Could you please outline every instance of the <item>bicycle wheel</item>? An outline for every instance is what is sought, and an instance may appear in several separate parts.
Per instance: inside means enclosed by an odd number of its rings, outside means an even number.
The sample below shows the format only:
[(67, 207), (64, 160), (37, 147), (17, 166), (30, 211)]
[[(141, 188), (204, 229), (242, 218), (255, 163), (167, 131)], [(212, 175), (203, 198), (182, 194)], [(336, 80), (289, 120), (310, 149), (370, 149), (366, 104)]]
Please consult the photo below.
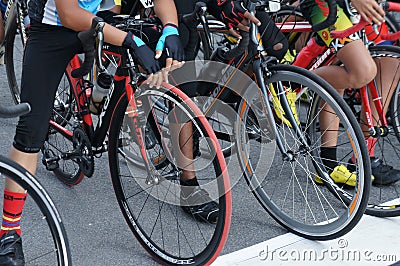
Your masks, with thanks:
[[(5, 177), (9, 178), (25, 189), (28, 196), (25, 203), (21, 223), (24, 255), (26, 264), (43, 265), (71, 265), (71, 260), (67, 236), (64, 227), (63, 223), (57, 210), (54, 204), (47, 193), (37, 180), (23, 168), (14, 162), (0, 155), (1, 187), (4, 187)], [(0, 206), (2, 208), (3, 201)]]
[(15, 103), (20, 103), (20, 87), (24, 49), (26, 41), (24, 35), (26, 35), (25, 28), (21, 29), (24, 24), (17, 15), (21, 11), (19, 5), (18, 8), (13, 10), (16, 12), (10, 12), (7, 22), (8, 27), (6, 40), (5, 47), (5, 58), (6, 72), (9, 86), (13, 99)]
[[(261, 97), (257, 94), (246, 102), (242, 102), (239, 109), (244, 111), (238, 124), (237, 133), (239, 161), (245, 174), (245, 178), (255, 196), (265, 210), (280, 224), (291, 232), (312, 240), (327, 240), (339, 237), (350, 231), (360, 219), (367, 205), (370, 186), (370, 164), (366, 147), (361, 130), (352, 112), (339, 95), (324, 81), (310, 72), (290, 65), (276, 65), (269, 68), (271, 76), (265, 76), (265, 83), (271, 95)], [(353, 165), (356, 169), (353, 176), (355, 180), (355, 187), (346, 187), (333, 182), (328, 174), (349, 165), (348, 161), (354, 152), (357, 156)], [(277, 129), (276, 139), (271, 138), (271, 129), (262, 126), (259, 138), (250, 138), (244, 126), (250, 118), (255, 125), (268, 118), (266, 106), (267, 102), (273, 111), (273, 119)], [(337, 155), (330, 160), (337, 166), (330, 169), (322, 163), (320, 152), (322, 146), (335, 146)], [(281, 104), (283, 100), (276, 92), (279, 86), (286, 89), (287, 98), (299, 131), (288, 120), (289, 115), (284, 113)], [(273, 156), (271, 153), (273, 145), (278, 144), (279, 138), (282, 142), (282, 150), (278, 148)], [(333, 117), (329, 120), (323, 120), (319, 118), (324, 112)], [(254, 111), (255, 119), (248, 115), (250, 108)], [(270, 157), (272, 161), (269, 165), (265, 162)], [(307, 101), (303, 95), (307, 95)]]
[[(42, 161), (48, 170), (52, 171), (60, 181), (69, 186), (73, 186), (78, 184), (84, 179), (84, 174), (82, 171), (82, 164), (93, 164), (93, 155), (91, 151), (90, 143), (83, 129), (75, 127), (79, 123), (72, 113), (77, 109), (76, 104), (68, 76), (65, 73), (59, 85), (55, 98), (52, 116), (51, 119), (56, 123), (50, 123), (48, 134), (42, 151), (43, 157)], [(88, 148), (85, 152), (85, 147)]]
[[(370, 156), (375, 158), (372, 167), (372, 174), (377, 175), (370, 192), (369, 204), (366, 210), (367, 214), (381, 217), (400, 216), (400, 181), (385, 185), (379, 184), (378, 168), (376, 166), (380, 159), (383, 165), (393, 166), (399, 170), (400, 150), (400, 121), (399, 114), (400, 110), (399, 103), (399, 96), (400, 86), (399, 81), (400, 77), (399, 73), (400, 65), (400, 48), (393, 46), (373, 46), (368, 48), (371, 55), (378, 67), (378, 72), (374, 81), (374, 85), (381, 98), (380, 101), (383, 107), (383, 112), (387, 121), (387, 127), (381, 127), (385, 123), (379, 115), (373, 115), (373, 122), (378, 132), (382, 131), (380, 135), (374, 138), (370, 137), (366, 119), (362, 118), (361, 103), (359, 98), (358, 90), (353, 90), (353, 93), (345, 99), (351, 107), (358, 115), (364, 135), (370, 143), (368, 147)], [(374, 103), (377, 101), (369, 101), (372, 109), (372, 114), (374, 114)], [(368, 86), (368, 93), (375, 89), (373, 86)]]
[[(127, 130), (123, 129), (126, 119), (133, 119), (125, 114), (132, 113), (125, 93), (121, 98), (112, 117), (109, 135), (109, 163), (113, 185), (119, 205), (131, 230), (140, 243), (150, 255), (160, 263), (169, 265), (186, 264), (202, 265), (211, 263), (220, 253), (225, 242), (229, 229), (231, 210), (231, 197), (225, 162), (218, 146), (216, 138), (206, 120), (193, 103), (180, 91), (164, 83), (159, 89), (144, 89), (141, 94), (136, 100), (149, 108), (149, 116), (141, 123), (151, 124), (152, 129), (157, 135), (157, 148), (147, 149), (148, 157), (157, 156), (160, 149), (167, 155), (169, 164), (160, 169), (156, 169), (150, 159), (147, 163), (147, 167), (152, 170), (149, 172), (131, 163), (124, 153), (127, 150), (139, 148), (135, 132), (131, 132), (129, 143), (127, 139)], [(193, 134), (199, 134), (200, 146), (207, 146), (215, 155), (212, 159), (196, 158), (191, 162), (201, 187), (206, 189), (219, 206), (219, 214), (217, 223), (213, 225), (195, 220), (181, 210), (179, 179), (180, 172), (174, 156), (171, 151), (170, 124), (174, 124), (172, 111), (168, 114), (155, 108), (158, 102), (164, 102), (166, 106), (179, 108), (177, 113), (183, 114), (185, 121), (193, 122)], [(156, 176), (159, 182), (145, 182)]]

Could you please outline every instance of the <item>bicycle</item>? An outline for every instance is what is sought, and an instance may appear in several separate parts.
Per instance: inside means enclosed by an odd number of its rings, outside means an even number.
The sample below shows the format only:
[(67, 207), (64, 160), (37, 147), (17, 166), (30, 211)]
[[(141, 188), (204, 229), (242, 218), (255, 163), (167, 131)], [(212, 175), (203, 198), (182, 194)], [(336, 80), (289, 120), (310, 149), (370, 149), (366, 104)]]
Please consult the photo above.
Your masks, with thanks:
[[(3, 22), (5, 26), (5, 37), (0, 46), (0, 61), (4, 59), (5, 66), (5, 70), (8, 81), (11, 94), (15, 103), (20, 103), (19, 93), (22, 65), (23, 51), (28, 34), (28, 29), (29, 21), (28, 16), (27, 1), (23, 0), (11, 0), (7, 2), (7, 6)], [(5, 73), (3, 73), (5, 77)]]
[[(327, 83), (309, 72), (296, 67), (276, 64), (276, 60), (264, 56), (262, 47), (257, 38), (257, 27), (252, 24), (250, 36), (242, 31), (242, 39), (238, 45), (231, 50), (221, 47), (213, 51), (212, 59), (217, 58), (229, 66), (211, 61), (210, 70), (203, 70), (207, 74), (221, 73), (213, 80), (200, 78), (200, 82), (215, 83), (211, 86), (205, 86), (204, 91), (206, 99), (197, 101), (206, 116), (211, 118), (223, 106), (231, 106), (237, 113), (234, 120), (231, 119), (227, 136), (216, 134), (220, 141), (232, 143), (231, 148), (236, 151), (245, 178), (251, 190), (261, 204), (275, 220), (290, 231), (310, 239), (326, 240), (341, 236), (350, 230), (360, 218), (366, 206), (370, 184), (369, 163), (366, 159), (367, 152), (361, 131), (354, 116), (345, 103)], [(329, 131), (329, 127), (321, 133), (317, 115), (325, 108), (318, 105), (325, 100), (325, 105), (334, 106), (334, 112), (346, 129), (341, 135), (342, 153), (345, 157), (355, 151), (359, 156), (356, 163), (358, 182), (352, 196), (344, 200), (338, 195), (341, 188), (327, 179), (328, 187), (317, 187), (313, 180), (317, 174), (312, 171), (325, 170), (322, 165), (320, 156), (313, 150), (318, 150), (323, 143), (319, 138)], [(308, 104), (303, 104), (292, 109), (287, 97), (280, 96), (299, 88), (306, 88), (312, 96)], [(263, 8), (268, 5), (267, 1), (249, 1), (248, 11), (254, 12), (256, 8)], [(251, 80), (238, 70), (252, 69), (258, 86), (252, 86)], [(274, 150), (275, 142), (279, 149), (272, 159), (269, 153)], [(235, 89), (235, 85), (241, 82), (245, 84), (242, 91)], [(201, 24), (200, 30), (206, 32), (208, 24)], [(317, 202), (312, 204), (308, 201), (313, 197)], [(343, 158), (339, 163), (348, 164)], [(201, 41), (207, 43), (212, 37)], [(213, 34), (214, 29), (210, 28), (209, 32)], [(303, 155), (305, 163), (301, 165)], [(274, 168), (282, 175), (276, 174)], [(268, 171), (270, 164), (273, 169)], [(298, 163), (300, 166), (290, 166)], [(219, 33), (219, 27), (215, 30)], [(184, 79), (182, 83), (190, 79)], [(223, 114), (229, 118), (229, 114)]]
[[(92, 52), (86, 56), (82, 67), (77, 55), (68, 66), (66, 72), (71, 83), (70, 90), (58, 92), (55, 102), (47, 140), (43, 149), (43, 162), (48, 170), (52, 171), (61, 181), (70, 186), (78, 184), (84, 176), (92, 177), (94, 170), (94, 157), (108, 151), (109, 164), (113, 186), (122, 213), (132, 232), (143, 247), (155, 260), (163, 264), (208, 264), (217, 258), (226, 240), (230, 222), (231, 208), (231, 198), (228, 173), (218, 142), (213, 132), (204, 116), (189, 98), (173, 86), (163, 83), (159, 89), (153, 89), (144, 84), (145, 76), (139, 72), (138, 65), (128, 50), (103, 43), (101, 28), (104, 23), (94, 21), (90, 31), (79, 34), (82, 42)], [(193, 123), (194, 132), (200, 136), (201, 145), (214, 155), (211, 159), (200, 158), (193, 161), (193, 167), (200, 185), (206, 188), (219, 207), (219, 216), (215, 225), (208, 225), (187, 216), (180, 208), (185, 202), (180, 202), (179, 191), (179, 178), (182, 166), (174, 153), (173, 144), (174, 131), (169, 128), (169, 123), (176, 124), (174, 113), (178, 115), (179, 119)], [(118, 68), (114, 77), (114, 82), (104, 103), (100, 105), (100, 111), (96, 125), (89, 110), (91, 90), (94, 84), (82, 77), (92, 69), (91, 59), (96, 53), (96, 68), (99, 72), (98, 76), (107, 74), (101, 59), (101, 54), (108, 54), (118, 59)], [(124, 30), (135, 29), (140, 32), (143, 26), (158, 26), (153, 23), (135, 19), (123, 18), (117, 26)], [(156, 107), (158, 102), (162, 102), (170, 109), (162, 118), (166, 124), (162, 128), (155, 119), (160, 113)], [(130, 150), (138, 148), (143, 167), (137, 167), (132, 161)], [(144, 138), (150, 127), (155, 137), (151, 144)], [(97, 34), (97, 48), (93, 52), (92, 36)], [(164, 157), (160, 158), (161, 150)]]
[[(13, 161), (3, 156), (0, 156), (0, 163), (1, 187), (4, 187), (5, 177), (9, 178), (25, 189), (28, 196), (25, 203), (21, 227), (23, 228), (23, 246), (25, 258), (25, 262), (40, 265), (71, 265), (71, 256), (67, 237), (61, 217), (49, 195), (35, 177), (22, 167)], [(23, 114), (29, 112), (30, 106), (26, 104), (22, 104), (11, 107), (0, 106), (0, 117), (15, 117)]]
[[(399, 136), (399, 98), (400, 88), (396, 75), (390, 77), (394, 78), (390, 83), (390, 90), (386, 99), (381, 99), (383, 87), (382, 78), (383, 72), (380, 72), (375, 79), (366, 86), (360, 89), (349, 89), (345, 91), (344, 96), (345, 100), (359, 120), (364, 112), (367, 118), (365, 122), (360, 122), (363, 128), (364, 136), (371, 136), (375, 142), (375, 153), (387, 164), (392, 165), (396, 165), (399, 158), (399, 150), (398, 146)], [(398, 188), (399, 184), (395, 183), (387, 186), (376, 185), (371, 188), (369, 203), (365, 213), (377, 216), (398, 216), (400, 213), (398, 198), (399, 198)], [(400, 51), (399, 47), (383, 45), (374, 45), (367, 37), (364, 28), (367, 24), (361, 21), (360, 23), (342, 33), (332, 33), (339, 37), (348, 36), (355, 32), (358, 32), (368, 47), (371, 55), (377, 64), (390, 60), (394, 63), (394, 71), (399, 65)], [(307, 22), (303, 22), (303, 18), (301, 12), (296, 8), (287, 7), (281, 13), (276, 15), (276, 20), (281, 23), (282, 32), (287, 32), (289, 41), (294, 45), (301, 37), (303, 33), (310, 34), (311, 28)], [(311, 70), (335, 62), (335, 56), (331, 49), (325, 48), (316, 60), (310, 60), (306, 68)], [(377, 37), (384, 39), (397, 40), (399, 35), (393, 23), (387, 23), (392, 34), (378, 34)], [(400, 11), (398, 3), (388, 2), (384, 2), (385, 11)], [(372, 108), (378, 109), (379, 117), (372, 116)], [(368, 94), (370, 95), (374, 104), (371, 108)], [(296, 98), (301, 101), (301, 94), (297, 94)], [(361, 105), (365, 105), (365, 111), (361, 111)]]

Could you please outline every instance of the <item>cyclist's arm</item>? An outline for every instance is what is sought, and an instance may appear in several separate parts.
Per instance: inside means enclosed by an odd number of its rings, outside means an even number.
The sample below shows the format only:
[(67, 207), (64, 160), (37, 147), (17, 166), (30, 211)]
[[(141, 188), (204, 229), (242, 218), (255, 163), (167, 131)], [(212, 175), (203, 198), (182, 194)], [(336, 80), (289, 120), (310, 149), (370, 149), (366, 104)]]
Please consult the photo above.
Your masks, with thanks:
[[(77, 0), (56, 0), (56, 6), (60, 21), (63, 26), (71, 29), (78, 32), (86, 30), (91, 27), (92, 19), (96, 16), (80, 7)], [(116, 28), (106, 24), (103, 30), (105, 39), (105, 41), (111, 44), (121, 46), (127, 34), (127, 33)]]
[(154, 10), (157, 16), (161, 20), (163, 25), (165, 25), (169, 23), (176, 25), (178, 25), (178, 20), (177, 13), (174, 1), (172, 0), (154, 0)]

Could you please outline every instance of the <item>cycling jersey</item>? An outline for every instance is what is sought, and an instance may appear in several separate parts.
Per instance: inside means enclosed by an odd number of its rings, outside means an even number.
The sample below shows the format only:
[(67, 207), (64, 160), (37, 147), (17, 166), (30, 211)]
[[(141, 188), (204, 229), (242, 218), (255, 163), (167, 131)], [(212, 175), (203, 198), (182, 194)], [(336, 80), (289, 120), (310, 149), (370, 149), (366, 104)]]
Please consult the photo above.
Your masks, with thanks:
[[(353, 26), (352, 22), (340, 6), (338, 6), (337, 11), (337, 19), (334, 25), (328, 28), (322, 30), (318, 32), (319, 37), (327, 46), (331, 46), (337, 51), (346, 44), (358, 39), (360, 37), (356, 34), (354, 34), (345, 38), (333, 39), (330, 35), (330, 31), (335, 30), (342, 31)], [(305, 0), (301, 2), (301, 9), (304, 16), (312, 25), (319, 23), (325, 20), (328, 15), (329, 9), (325, 0)]]
[[(44, 24), (62, 26), (56, 9), (55, 0), (30, 0), (28, 3), (28, 14), (31, 19)], [(80, 7), (94, 14), (96, 14), (99, 9), (102, 0), (77, 0)]]

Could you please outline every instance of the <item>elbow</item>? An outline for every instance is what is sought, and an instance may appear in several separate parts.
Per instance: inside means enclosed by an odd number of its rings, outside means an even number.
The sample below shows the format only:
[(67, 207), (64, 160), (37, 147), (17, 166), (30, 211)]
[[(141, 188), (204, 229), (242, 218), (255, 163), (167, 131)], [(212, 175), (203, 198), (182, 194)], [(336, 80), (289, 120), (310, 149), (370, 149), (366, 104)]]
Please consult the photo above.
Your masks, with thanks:
[(59, 13), (59, 15), (60, 23), (65, 27), (73, 29), (74, 28), (73, 25), (73, 20), (71, 19), (71, 15), (66, 12), (61, 13), (63, 14)]

